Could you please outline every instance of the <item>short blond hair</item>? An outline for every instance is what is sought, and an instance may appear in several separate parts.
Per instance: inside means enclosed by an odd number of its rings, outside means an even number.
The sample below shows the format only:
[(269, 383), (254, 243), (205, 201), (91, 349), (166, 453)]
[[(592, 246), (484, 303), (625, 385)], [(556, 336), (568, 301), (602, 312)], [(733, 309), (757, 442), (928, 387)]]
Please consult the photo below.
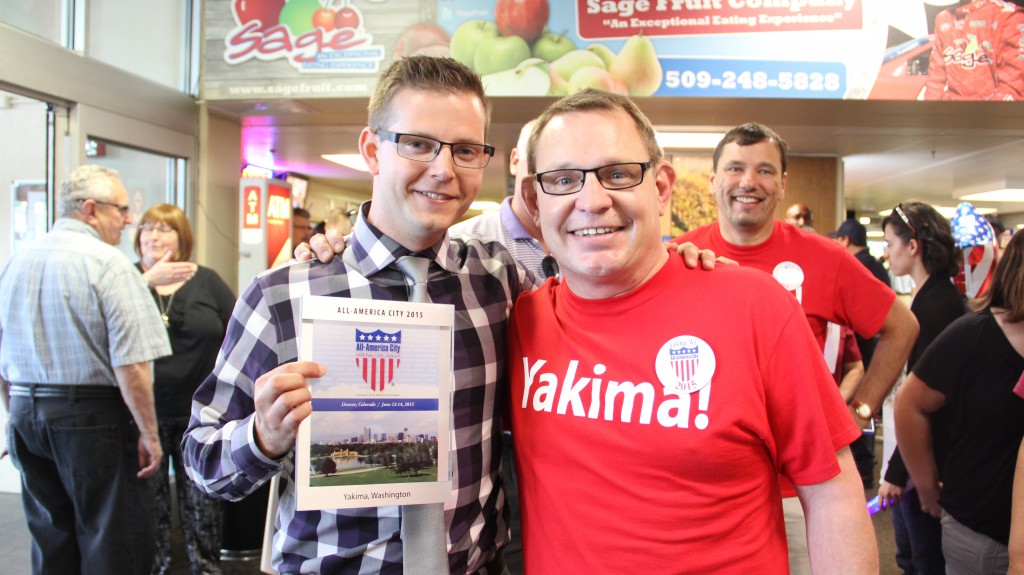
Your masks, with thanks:
[(478, 98), (484, 107), (485, 115), (485, 138), (489, 130), (490, 120), (490, 104), (485, 95), (482, 83), (478, 75), (466, 66), (451, 58), (415, 55), (398, 59), (389, 66), (379, 78), (368, 105), (368, 126), (374, 131), (389, 128), (392, 114), (391, 105), (396, 94), (403, 89), (421, 90), (447, 94), (469, 93)]

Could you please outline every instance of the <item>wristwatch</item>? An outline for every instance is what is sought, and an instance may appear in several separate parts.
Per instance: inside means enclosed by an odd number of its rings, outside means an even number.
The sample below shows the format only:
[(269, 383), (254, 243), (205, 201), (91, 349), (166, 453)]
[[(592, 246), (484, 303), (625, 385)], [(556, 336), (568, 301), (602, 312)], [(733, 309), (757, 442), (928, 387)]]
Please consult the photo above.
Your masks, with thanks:
[(858, 401), (853, 401), (851, 405), (855, 414), (862, 419), (866, 420), (870, 418), (872, 414), (871, 408), (868, 404)]

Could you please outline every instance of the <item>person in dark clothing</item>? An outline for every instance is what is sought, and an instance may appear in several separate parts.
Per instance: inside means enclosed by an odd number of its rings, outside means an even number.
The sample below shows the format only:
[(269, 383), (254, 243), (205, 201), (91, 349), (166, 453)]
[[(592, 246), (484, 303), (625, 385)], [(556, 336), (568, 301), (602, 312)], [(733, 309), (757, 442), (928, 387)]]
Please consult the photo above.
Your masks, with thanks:
[[(930, 205), (916, 202), (908, 202), (897, 206), (882, 222), (887, 246), (886, 253), (895, 275), (911, 275), (915, 284), (911, 309), (920, 324), (920, 332), (908, 359), (907, 368), (908, 374), (934, 339), (950, 324), (966, 312), (965, 301), (950, 279), (956, 274), (959, 253), (955, 246), (949, 223)], [(938, 520), (921, 510), (918, 493), (909, 477), (898, 448), (890, 459), (878, 493), (884, 506), (893, 508), (893, 521), (898, 540), (903, 539), (905, 556), (908, 543), (910, 560), (903, 565), (905, 573), (928, 574), (946, 572), (942, 551), (941, 525)], [(939, 411), (932, 416), (934, 450), (940, 466), (945, 454), (945, 432), (948, 428), (945, 412)]]
[(170, 204), (157, 204), (143, 214), (135, 242), (135, 251), (140, 257), (137, 267), (148, 284), (171, 343), (173, 354), (155, 361), (154, 394), (160, 439), (165, 455), (161, 471), (155, 478), (157, 502), (157, 551), (152, 573), (163, 575), (169, 571), (171, 556), (172, 501), (169, 480), (169, 466), (174, 465), (180, 522), (191, 570), (194, 575), (215, 575), (221, 573), (219, 563), (222, 529), (222, 504), (201, 492), (188, 479), (181, 461), (181, 440), (189, 421), (192, 396), (198, 386), (212, 370), (236, 300), (231, 290), (213, 270), (191, 263), (192, 231), (183, 210)]
[[(1024, 435), (1024, 400), (1014, 392), (1024, 367), (1024, 236), (1015, 233), (997, 266), (990, 291), (970, 304), (974, 313), (965, 314), (947, 327), (916, 362), (896, 400), (896, 421), (901, 451), (918, 493), (921, 510), (933, 518), (941, 518), (942, 549), (948, 575), (1001, 575), (1008, 572), (1014, 468), (1020, 443)], [(950, 425), (940, 462), (933, 435), (941, 429), (933, 416), (944, 408)]]

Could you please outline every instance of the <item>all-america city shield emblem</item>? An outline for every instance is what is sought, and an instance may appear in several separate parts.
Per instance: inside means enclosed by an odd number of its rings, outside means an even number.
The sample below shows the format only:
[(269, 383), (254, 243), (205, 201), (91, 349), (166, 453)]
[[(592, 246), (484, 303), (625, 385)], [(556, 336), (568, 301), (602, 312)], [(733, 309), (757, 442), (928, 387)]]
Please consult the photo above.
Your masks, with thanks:
[(716, 369), (716, 357), (710, 346), (701, 338), (690, 335), (681, 335), (671, 339), (662, 346), (655, 359), (655, 369), (659, 380), (668, 392), (675, 392), (687, 394), (703, 389), (710, 384)]
[(391, 384), (400, 363), (401, 342), (402, 336), (401, 330), (390, 334), (379, 329), (371, 332), (357, 329), (355, 331), (355, 360), (363, 381), (369, 385), (371, 390), (378, 392), (383, 391), (386, 385)]
[(675, 372), (677, 380), (682, 386), (689, 387), (693, 380), (700, 362), (699, 349), (696, 345), (691, 347), (684, 346), (677, 349), (669, 349), (670, 359), (671, 364)]

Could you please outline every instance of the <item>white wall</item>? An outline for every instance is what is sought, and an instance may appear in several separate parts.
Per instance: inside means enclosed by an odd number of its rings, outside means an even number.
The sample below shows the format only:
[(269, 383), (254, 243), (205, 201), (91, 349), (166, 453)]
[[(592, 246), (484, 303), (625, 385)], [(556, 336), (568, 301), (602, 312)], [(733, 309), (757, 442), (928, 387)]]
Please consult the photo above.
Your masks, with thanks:
[(183, 77), (185, 28), (187, 7), (187, 2), (159, 0), (89, 0), (87, 7), (88, 13), (86, 55), (172, 88), (181, 88), (184, 82)]
[(195, 232), (195, 262), (214, 269), (229, 286), (236, 287), (238, 274), (239, 184), (241, 165), (241, 126), (237, 119), (210, 112), (208, 108), (202, 106), (200, 114), (200, 141), (204, 143), (199, 150), (197, 180), (191, 222)]

